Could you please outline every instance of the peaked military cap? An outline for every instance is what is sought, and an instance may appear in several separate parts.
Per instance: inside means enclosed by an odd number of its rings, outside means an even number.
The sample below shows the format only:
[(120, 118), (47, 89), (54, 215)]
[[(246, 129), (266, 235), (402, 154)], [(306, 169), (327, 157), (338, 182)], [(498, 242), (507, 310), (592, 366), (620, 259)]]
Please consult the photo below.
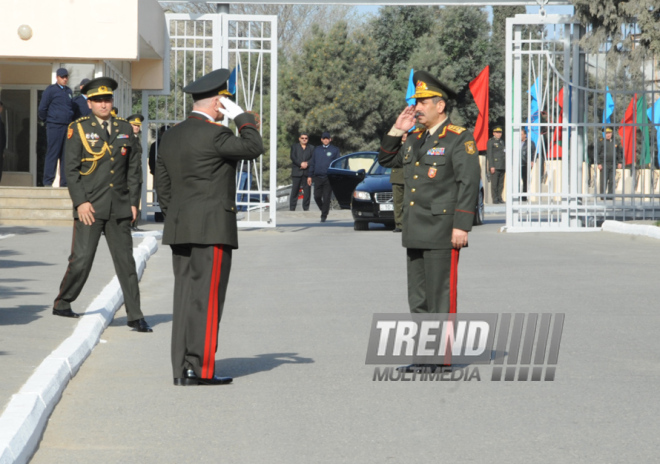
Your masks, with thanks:
[(605, 133), (612, 133), (613, 131), (614, 130), (610, 127), (609, 127), (605, 129)]
[(128, 122), (133, 125), (141, 126), (142, 123), (144, 119), (144, 116), (140, 114), (133, 114), (127, 118)]
[(496, 126), (493, 130), (493, 132), (503, 132), (502, 127), (500, 126)]
[(227, 69), (222, 68), (213, 71), (187, 85), (183, 90), (184, 92), (192, 95), (194, 101), (196, 101), (219, 95), (232, 96), (232, 93), (228, 89), (228, 82), (231, 72)]
[(416, 71), (413, 76), (413, 80), (415, 83), (416, 90), (412, 98), (428, 98), (437, 96), (445, 99), (456, 98), (456, 93), (450, 87), (441, 82), (426, 71)]
[(91, 99), (95, 97), (108, 95), (113, 97), (113, 92), (118, 86), (117, 82), (113, 79), (108, 77), (101, 77), (90, 80), (87, 84), (85, 84), (81, 91), (82, 93), (87, 95), (88, 98)]

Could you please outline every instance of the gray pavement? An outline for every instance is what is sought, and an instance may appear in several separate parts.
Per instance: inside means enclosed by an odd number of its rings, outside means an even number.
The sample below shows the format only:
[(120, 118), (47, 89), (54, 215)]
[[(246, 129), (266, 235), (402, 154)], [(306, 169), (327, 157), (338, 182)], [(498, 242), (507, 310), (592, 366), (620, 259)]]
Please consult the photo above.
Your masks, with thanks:
[[(327, 223), (318, 224), (318, 213), (279, 213), (277, 229), (240, 231), (221, 328), (216, 371), (236, 378), (230, 387), (173, 387), (169, 357), (172, 275), (169, 249), (163, 246), (150, 259), (140, 285), (145, 315), (154, 326), (154, 334), (145, 335), (127, 331), (123, 307), (67, 388), (52, 415), (32, 463), (220, 462), (233, 463), (348, 463), (409, 462), (579, 463), (657, 462), (660, 454), (656, 431), (660, 425), (656, 386), (660, 378), (660, 343), (654, 331), (660, 320), (656, 307), (658, 240), (610, 233), (499, 233), (499, 216), (487, 216), (487, 224), (473, 229), (469, 248), (461, 253), (459, 279), (459, 312), (564, 312), (566, 318), (555, 382), (491, 382), (484, 366), (481, 382), (372, 382), (373, 368), (364, 363), (373, 312), (406, 312), (405, 258), (399, 235), (374, 225), (370, 232), (354, 232), (349, 212), (332, 212)], [(62, 276), (68, 248), (50, 259), (33, 257), (30, 242), (8, 242), (30, 237), (18, 236), (0, 240), (0, 254), (45, 270), (2, 276), (3, 295), (3, 311), (13, 308), (14, 319), (28, 323), (0, 324), (2, 362), (38, 364), (40, 355), (21, 345), (12, 328), (26, 331), (45, 354), (73, 329), (48, 314), (53, 292), (46, 290)], [(33, 235), (44, 241), (67, 234), (53, 227)], [(52, 279), (36, 279), (37, 274), (57, 265), (61, 268)], [(6, 303), (5, 288), (12, 289), (11, 306)], [(22, 305), (31, 309), (27, 319), (21, 311)]]

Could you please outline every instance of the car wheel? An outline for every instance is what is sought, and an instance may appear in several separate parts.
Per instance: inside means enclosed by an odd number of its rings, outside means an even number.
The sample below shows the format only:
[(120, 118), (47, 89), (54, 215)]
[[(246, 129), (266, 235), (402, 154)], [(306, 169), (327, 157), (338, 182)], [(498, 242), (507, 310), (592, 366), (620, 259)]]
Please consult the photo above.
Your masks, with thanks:
[(474, 225), (482, 225), (484, 221), (484, 194), (483, 189), (479, 189), (478, 201), (476, 207), (475, 214)]
[(359, 231), (369, 230), (369, 223), (365, 221), (355, 221), (354, 224), (354, 230)]

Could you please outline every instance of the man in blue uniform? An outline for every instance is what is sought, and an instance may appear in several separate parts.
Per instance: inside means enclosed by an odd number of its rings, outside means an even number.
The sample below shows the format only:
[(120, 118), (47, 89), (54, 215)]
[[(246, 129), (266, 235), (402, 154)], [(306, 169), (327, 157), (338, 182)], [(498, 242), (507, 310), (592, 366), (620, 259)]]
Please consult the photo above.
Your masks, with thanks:
[(82, 93), (83, 87), (91, 80), (84, 78), (80, 83), (79, 87), (81, 92), (78, 96), (73, 99), (74, 107), (75, 119), (91, 114), (91, 110), (87, 103), (87, 99), (86, 95)]
[(340, 154), (339, 148), (331, 144), (331, 137), (328, 132), (324, 132), (321, 137), (322, 145), (315, 148), (309, 164), (308, 177), (307, 181), (309, 186), (314, 185), (314, 198), (317, 205), (321, 211), (321, 222), (325, 222), (329, 212), (332, 190), (327, 175), (327, 171), (331, 162), (339, 158)]
[(64, 68), (59, 68), (56, 72), (56, 83), (47, 87), (43, 94), (38, 110), (38, 118), (46, 122), (47, 134), (47, 149), (44, 167), (43, 185), (47, 187), (52, 186), (56, 176), (57, 163), (60, 162), (60, 187), (67, 186), (64, 153), (64, 144), (66, 140), (67, 128), (74, 118), (74, 111), (71, 88), (67, 87), (68, 79), (68, 71)]

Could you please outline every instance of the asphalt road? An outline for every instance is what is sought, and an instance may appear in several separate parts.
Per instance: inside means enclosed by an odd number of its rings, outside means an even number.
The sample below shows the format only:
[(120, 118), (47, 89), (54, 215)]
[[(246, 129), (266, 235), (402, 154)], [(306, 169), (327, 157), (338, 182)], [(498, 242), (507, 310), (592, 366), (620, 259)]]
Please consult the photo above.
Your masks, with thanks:
[(459, 271), (459, 313), (566, 313), (566, 317), (555, 382), (491, 382), (488, 374), (470, 382), (373, 382), (373, 366), (364, 365), (372, 314), (407, 311), (405, 261), (399, 235), (383, 229), (355, 233), (345, 212), (331, 212), (328, 223), (319, 224), (317, 214), (280, 214), (277, 229), (240, 231), (220, 333), (216, 372), (235, 377), (233, 385), (216, 387), (173, 387), (169, 356), (172, 279), (170, 252), (165, 246), (152, 256), (140, 284), (144, 311), (155, 333), (139, 334), (126, 330), (123, 308), (66, 390), (52, 416), (32, 463), (158, 463), (193, 462), (253, 463), (367, 463), (398, 462), (584, 463), (657, 462), (660, 457), (657, 387), (660, 377), (660, 341), (655, 330), (660, 321), (656, 303), (659, 240), (606, 233), (499, 233), (500, 223), (488, 223), (471, 232), (469, 248), (461, 252)]

